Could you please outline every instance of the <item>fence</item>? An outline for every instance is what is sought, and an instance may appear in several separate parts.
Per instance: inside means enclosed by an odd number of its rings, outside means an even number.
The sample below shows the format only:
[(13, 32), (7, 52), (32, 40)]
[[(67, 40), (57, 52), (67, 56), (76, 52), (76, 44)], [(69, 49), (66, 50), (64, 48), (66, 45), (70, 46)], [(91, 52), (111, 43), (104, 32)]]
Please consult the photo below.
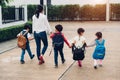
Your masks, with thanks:
[(21, 21), (24, 20), (24, 8), (20, 7), (19, 8), (11, 7), (5, 7), (7, 8), (2, 8), (2, 22), (3, 24), (17, 21)]

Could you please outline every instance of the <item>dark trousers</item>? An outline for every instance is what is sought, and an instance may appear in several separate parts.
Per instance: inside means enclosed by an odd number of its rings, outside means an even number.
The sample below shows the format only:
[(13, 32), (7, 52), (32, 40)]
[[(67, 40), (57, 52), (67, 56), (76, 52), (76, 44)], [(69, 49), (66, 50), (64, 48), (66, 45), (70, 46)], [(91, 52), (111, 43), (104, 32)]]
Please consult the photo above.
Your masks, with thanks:
[(62, 61), (66, 60), (64, 59), (63, 48), (54, 48), (54, 61), (55, 65), (58, 65), (58, 52), (59, 52), (61, 57), (61, 61)]
[[(48, 46), (47, 35), (45, 31), (38, 33), (34, 32), (34, 36), (37, 48), (36, 47), (37, 57), (39, 61), (40, 59), (39, 58), (41, 54), (44, 55), (46, 51)], [(42, 41), (44, 46), (43, 45), (42, 52), (41, 51), (41, 41)]]

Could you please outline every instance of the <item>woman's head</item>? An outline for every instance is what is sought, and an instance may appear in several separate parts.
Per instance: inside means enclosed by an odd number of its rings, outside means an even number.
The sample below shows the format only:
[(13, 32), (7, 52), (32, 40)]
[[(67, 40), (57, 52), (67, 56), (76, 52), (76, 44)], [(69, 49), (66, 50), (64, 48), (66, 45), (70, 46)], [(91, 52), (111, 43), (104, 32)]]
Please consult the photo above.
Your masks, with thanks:
[(83, 28), (78, 28), (77, 33), (82, 36), (85, 31)]
[(39, 5), (38, 4), (36, 11), (35, 10), (35, 15), (38, 19), (39, 17), (39, 13), (42, 13), (43, 11), (43, 6)]
[(63, 30), (63, 29), (62, 25), (59, 24), (55, 26), (55, 29), (60, 32)]
[(100, 32), (98, 32), (95, 34), (98, 40), (102, 38), (102, 33)]

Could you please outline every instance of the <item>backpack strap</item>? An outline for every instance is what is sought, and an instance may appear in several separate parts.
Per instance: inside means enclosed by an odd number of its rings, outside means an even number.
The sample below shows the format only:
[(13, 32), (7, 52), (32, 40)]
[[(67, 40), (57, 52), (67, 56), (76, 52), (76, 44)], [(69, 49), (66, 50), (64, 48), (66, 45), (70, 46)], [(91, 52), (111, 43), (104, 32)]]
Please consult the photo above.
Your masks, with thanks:
[(98, 45), (104, 45), (105, 40), (103, 38), (102, 42), (99, 42), (99, 40), (95, 40)]
[(22, 35), (24, 36), (29, 32), (27, 31)]
[[(28, 33), (28, 31), (25, 31), (26, 32), (22, 31), (20, 32), (20, 35), (26, 36), (25, 35)], [(23, 32), (24, 32), (24, 33)]]

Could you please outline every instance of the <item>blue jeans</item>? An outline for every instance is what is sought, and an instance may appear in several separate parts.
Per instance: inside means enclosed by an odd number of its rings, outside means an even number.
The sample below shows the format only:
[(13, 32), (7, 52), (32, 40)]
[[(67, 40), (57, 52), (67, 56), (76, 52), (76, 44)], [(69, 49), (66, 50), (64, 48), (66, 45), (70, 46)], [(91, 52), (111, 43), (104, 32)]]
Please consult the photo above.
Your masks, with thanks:
[(28, 53), (30, 57), (30, 60), (33, 56), (33, 55), (30, 49), (29, 43), (26, 44), (26, 49), (23, 49), (22, 50), (21, 59), (19, 60), (24, 60), (25, 50), (27, 50)]
[[(38, 33), (34, 32), (34, 36), (37, 48), (36, 47), (37, 57), (39, 61), (40, 59), (39, 58), (41, 54), (44, 55), (47, 49), (48, 45), (47, 35), (45, 31)], [(41, 51), (41, 41), (42, 41), (44, 46), (43, 45), (42, 52)]]
[(54, 48), (54, 61), (55, 65), (58, 65), (58, 52), (59, 52), (61, 57), (61, 61), (62, 61), (66, 60), (64, 59), (63, 48)]

